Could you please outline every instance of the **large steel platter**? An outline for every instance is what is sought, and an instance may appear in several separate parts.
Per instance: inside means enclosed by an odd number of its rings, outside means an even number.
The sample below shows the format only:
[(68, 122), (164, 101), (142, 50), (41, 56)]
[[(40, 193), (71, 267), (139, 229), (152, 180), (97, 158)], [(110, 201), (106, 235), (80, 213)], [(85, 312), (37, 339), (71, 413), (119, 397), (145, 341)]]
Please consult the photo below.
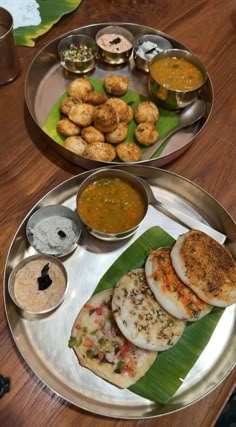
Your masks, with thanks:
[[(55, 103), (65, 91), (70, 81), (76, 77), (76, 74), (66, 73), (60, 64), (57, 49), (58, 43), (65, 35), (74, 34), (84, 34), (95, 37), (97, 31), (106, 26), (115, 23), (102, 23), (79, 28), (62, 35), (45, 46), (35, 57), (30, 66), (26, 77), (25, 86), (25, 97), (27, 106), (32, 117), (47, 139), (49, 144), (60, 154), (68, 160), (86, 169), (96, 168), (104, 165), (115, 164), (110, 162), (101, 162), (83, 157), (70, 152), (47, 135), (43, 129), (43, 125), (51, 109)], [(161, 167), (183, 154), (190, 146), (206, 124), (209, 118), (212, 109), (213, 101), (213, 88), (209, 75), (201, 91), (200, 97), (206, 101), (207, 105), (207, 110), (205, 115), (198, 123), (187, 128), (179, 132), (171, 138), (171, 142), (166, 145), (159, 158), (143, 161), (136, 162), (136, 164), (150, 166), (156, 166)], [(148, 77), (147, 73), (141, 71), (136, 68), (132, 56), (130, 61), (124, 65), (117, 66), (113, 66), (106, 64), (102, 61), (98, 61), (96, 69), (88, 74), (89, 77), (94, 77), (103, 79), (107, 74), (117, 73), (129, 76), (130, 81), (129, 88), (143, 95), (148, 96)], [(166, 37), (172, 44), (176, 48), (182, 48), (189, 50), (187, 47), (177, 40), (164, 33), (149, 27), (128, 23), (116, 23), (131, 31), (136, 38), (144, 34), (157, 34)]]
[[(101, 277), (118, 256), (144, 231), (154, 225), (158, 225), (175, 238), (187, 229), (150, 206), (142, 226), (130, 240), (119, 242), (103, 242), (89, 236), (84, 229), (77, 250), (63, 261), (69, 276), (69, 288), (65, 301), (53, 314), (42, 319), (28, 319), (21, 316), (9, 296), (7, 287), (9, 275), (14, 267), (24, 258), (35, 252), (28, 244), (25, 234), (26, 223), (33, 211), (43, 206), (60, 203), (75, 210), (76, 196), (79, 185), (91, 172), (87, 171), (64, 182), (43, 197), (28, 214), (21, 224), (12, 242), (6, 261), (4, 283), (4, 300), (6, 314), (10, 329), (16, 345), (22, 356), (37, 376), (54, 391), (68, 401), (79, 407), (100, 415), (121, 418), (149, 418), (176, 411), (194, 403), (215, 388), (232, 370), (236, 361), (236, 305), (232, 305), (225, 310), (207, 346), (179, 389), (167, 405), (163, 406), (140, 397), (127, 390), (121, 390), (109, 384), (86, 369), (80, 366), (74, 353), (68, 346), (68, 340), (74, 320), (81, 307), (91, 295)], [(125, 166), (121, 168), (143, 177), (150, 183), (155, 194), (162, 202), (167, 201), (177, 208), (228, 234), (229, 241), (228, 248), (236, 259), (236, 223), (217, 201), (202, 189), (184, 178), (161, 169), (141, 166)]]

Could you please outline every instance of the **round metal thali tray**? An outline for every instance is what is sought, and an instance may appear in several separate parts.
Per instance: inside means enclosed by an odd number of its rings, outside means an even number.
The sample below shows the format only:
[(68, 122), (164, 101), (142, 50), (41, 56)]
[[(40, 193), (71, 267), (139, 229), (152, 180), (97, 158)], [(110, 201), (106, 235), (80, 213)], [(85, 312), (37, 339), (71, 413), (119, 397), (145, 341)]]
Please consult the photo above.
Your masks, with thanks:
[[(70, 81), (76, 78), (75, 74), (69, 73), (64, 70), (60, 63), (57, 50), (57, 46), (61, 39), (68, 35), (79, 34), (84, 34), (95, 38), (97, 32), (104, 27), (111, 25), (119, 25), (130, 31), (134, 36), (135, 39), (145, 34), (156, 34), (164, 37), (171, 42), (174, 48), (184, 49), (190, 51), (185, 45), (175, 39), (164, 33), (149, 27), (128, 23), (102, 23), (79, 28), (62, 35), (48, 44), (39, 52), (30, 65), (26, 78), (25, 85), (25, 98), (28, 109), (33, 119), (46, 137), (50, 145), (61, 155), (68, 160), (86, 169), (96, 168), (105, 165), (122, 164), (119, 162), (102, 162), (77, 155), (71, 152), (55, 141), (43, 130), (43, 126), (48, 115), (52, 108), (58, 100), (65, 92)], [(206, 101), (206, 112), (204, 117), (197, 123), (179, 132), (171, 138), (171, 143), (168, 143), (158, 158), (136, 162), (137, 165), (156, 166), (161, 167), (177, 158), (189, 148), (195, 138), (200, 132), (208, 121), (212, 109), (213, 101), (213, 89), (209, 74), (207, 79), (198, 96)], [(121, 74), (129, 77), (129, 88), (142, 95), (149, 97), (148, 92), (148, 74), (136, 68), (134, 61), (132, 56), (128, 63), (118, 66), (106, 64), (101, 60), (98, 60), (96, 68), (86, 76), (90, 77), (104, 79), (107, 75), (114, 74)]]
[[(103, 242), (94, 238), (84, 230), (77, 250), (63, 261), (68, 273), (69, 285), (66, 298), (61, 306), (51, 315), (42, 319), (29, 319), (18, 312), (8, 293), (8, 279), (13, 268), (23, 259), (35, 253), (28, 243), (25, 233), (27, 221), (34, 211), (44, 206), (55, 204), (61, 204), (75, 210), (76, 206), (76, 194), (79, 186), (93, 171), (87, 171), (64, 182), (44, 196), (33, 208), (20, 225), (12, 242), (6, 262), (3, 286), (5, 310), (9, 326), (17, 347), (24, 359), (39, 378), (64, 399), (79, 407), (94, 413), (115, 418), (148, 418), (174, 412), (192, 404), (213, 390), (231, 371), (234, 367), (236, 359), (236, 303), (225, 310), (208, 344), (176, 393), (166, 405), (161, 405), (138, 396), (128, 390), (121, 390), (98, 377), (86, 369), (80, 366), (74, 353), (68, 346), (68, 340), (74, 320), (81, 308), (93, 292), (99, 280), (120, 254), (146, 230), (156, 224), (176, 239), (180, 233), (186, 232), (186, 228), (161, 213), (151, 206), (140, 228), (130, 240), (119, 242)], [(228, 235), (228, 249), (236, 259), (236, 223), (218, 202), (202, 189), (184, 178), (164, 170), (151, 167), (137, 166), (122, 166), (120, 168), (143, 178), (150, 184), (155, 195), (162, 202), (171, 201), (173, 206)]]

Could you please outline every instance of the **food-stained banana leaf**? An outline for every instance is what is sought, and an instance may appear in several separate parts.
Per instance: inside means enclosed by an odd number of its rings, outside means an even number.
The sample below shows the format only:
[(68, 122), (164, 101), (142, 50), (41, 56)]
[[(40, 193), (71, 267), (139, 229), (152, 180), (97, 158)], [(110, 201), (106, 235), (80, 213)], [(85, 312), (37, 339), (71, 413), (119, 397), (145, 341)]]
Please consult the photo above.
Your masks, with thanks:
[(40, 36), (49, 31), (52, 26), (60, 20), (63, 15), (70, 13), (76, 9), (80, 4), (83, 0), (36, 0), (39, 5), (39, 10), (41, 18), (41, 23), (37, 26), (33, 26), (21, 27), (14, 30), (14, 36), (16, 44), (31, 47), (35, 46), (35, 40)]
[[(43, 129), (54, 141), (61, 145), (65, 144), (64, 143), (64, 137), (60, 135), (56, 128), (57, 123), (60, 119), (60, 115), (59, 106), (61, 102), (67, 95), (65, 92), (58, 100), (52, 108), (44, 124)], [(159, 108), (159, 118), (156, 125), (159, 135), (159, 139), (166, 134), (172, 129), (178, 125), (179, 121), (178, 115), (174, 111), (170, 111)], [(122, 99), (130, 105), (134, 109), (142, 101), (147, 100), (147, 98), (132, 90), (128, 90), (126, 94), (120, 97)], [(92, 84), (95, 90), (100, 92), (104, 92), (103, 80), (95, 78), (87, 78)], [(134, 120), (129, 123), (128, 130), (128, 134), (125, 140), (137, 142), (134, 135), (136, 124)], [(156, 152), (153, 156), (153, 158), (159, 157), (161, 153), (164, 149), (168, 141), (166, 141)], [(147, 149), (139, 145), (143, 153)]]
[[(166, 351), (159, 352), (152, 366), (144, 376), (128, 389), (141, 396), (153, 401), (165, 404), (170, 400), (181, 385), (184, 379), (194, 365), (209, 341), (214, 330), (225, 309), (215, 308), (209, 314), (198, 321), (191, 323), (187, 323), (184, 333), (176, 345)], [(154, 226), (145, 232), (132, 244), (126, 250), (113, 264), (107, 271), (101, 279), (96, 288), (94, 294), (114, 287), (123, 274), (130, 270), (143, 267), (146, 259), (149, 253), (150, 248), (154, 249), (165, 246), (172, 246), (175, 240), (159, 227)]]

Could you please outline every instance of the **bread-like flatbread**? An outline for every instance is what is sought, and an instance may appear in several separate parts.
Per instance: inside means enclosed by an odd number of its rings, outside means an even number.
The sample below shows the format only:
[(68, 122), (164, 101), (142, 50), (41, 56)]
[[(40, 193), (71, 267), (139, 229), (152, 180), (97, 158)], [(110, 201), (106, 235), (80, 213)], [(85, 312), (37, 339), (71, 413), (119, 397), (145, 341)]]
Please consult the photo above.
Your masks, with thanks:
[(153, 363), (157, 355), (157, 352), (144, 350), (138, 348), (128, 341), (121, 333), (117, 326), (112, 314), (111, 305), (113, 290), (107, 290), (94, 295), (83, 307), (77, 317), (73, 327), (69, 345), (73, 348), (78, 358), (81, 365), (89, 369), (99, 376), (121, 388), (126, 388), (133, 384), (146, 373)]
[(112, 300), (112, 308), (114, 317), (121, 332), (125, 335), (127, 339), (139, 347), (145, 349), (160, 351), (166, 350), (176, 344), (183, 332), (185, 327), (185, 322), (181, 320), (176, 319), (166, 312), (158, 303), (150, 289), (146, 281), (144, 269), (136, 269), (127, 273), (120, 279), (115, 288)]
[(210, 312), (213, 307), (203, 301), (187, 286), (180, 280), (173, 267), (170, 255), (171, 248), (159, 248), (151, 252), (145, 263), (145, 273), (147, 282), (155, 296), (155, 297), (162, 307), (173, 316), (179, 319), (190, 321), (194, 321), (198, 320)]
[(175, 271), (183, 282), (187, 285), (204, 301), (215, 306), (226, 307), (236, 302), (236, 263), (228, 251), (221, 245), (203, 232), (196, 230), (192, 230), (180, 236), (179, 236), (172, 249), (171, 254), (172, 261)]

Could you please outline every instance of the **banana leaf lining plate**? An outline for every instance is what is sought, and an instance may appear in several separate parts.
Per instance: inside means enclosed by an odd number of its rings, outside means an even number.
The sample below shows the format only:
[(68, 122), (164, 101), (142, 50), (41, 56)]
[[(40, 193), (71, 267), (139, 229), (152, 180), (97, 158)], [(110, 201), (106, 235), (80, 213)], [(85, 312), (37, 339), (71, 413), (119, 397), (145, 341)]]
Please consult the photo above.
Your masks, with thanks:
[[(7, 289), (8, 279), (12, 269), (22, 259), (36, 252), (28, 245), (25, 235), (25, 225), (30, 215), (39, 207), (59, 203), (74, 209), (76, 193), (80, 184), (92, 171), (88, 171), (76, 176), (59, 185), (39, 201), (28, 214), (17, 231), (9, 250), (5, 268), (4, 281), (4, 301), (6, 314), (9, 326), (17, 347), (23, 358), (39, 378), (50, 388), (65, 399), (77, 406), (94, 413), (115, 418), (150, 418), (177, 411), (199, 400), (212, 390), (228, 375), (235, 365), (236, 357), (236, 304), (225, 309), (207, 345), (179, 388), (166, 404), (154, 402), (128, 390), (121, 390), (99, 378), (87, 369), (80, 367), (74, 352), (68, 348), (68, 341), (74, 320), (82, 306), (94, 292), (100, 279), (118, 257), (145, 232), (155, 226), (160, 227), (174, 239), (186, 229), (150, 206), (146, 218), (137, 233), (127, 241), (111, 243), (96, 240), (83, 231), (79, 247), (71, 256), (63, 261), (69, 276), (69, 291), (63, 304), (51, 316), (33, 320), (21, 316), (10, 299)], [(155, 194), (161, 201), (171, 200), (174, 206), (228, 234), (230, 242), (228, 248), (236, 259), (236, 226), (232, 218), (212, 197), (199, 187), (179, 176), (169, 172), (151, 167), (135, 166), (122, 166), (121, 168), (144, 178), (150, 183)]]
[[(45, 122), (54, 106), (58, 100), (66, 91), (68, 85), (71, 80), (76, 78), (76, 75), (67, 72), (61, 67), (57, 51), (57, 46), (59, 42), (65, 35), (74, 34), (85, 34), (94, 37), (98, 30), (108, 25), (120, 25), (132, 32), (135, 38), (145, 34), (156, 34), (164, 36), (172, 43), (173, 47), (189, 50), (185, 45), (166, 34), (152, 28), (135, 24), (113, 23), (102, 23), (79, 28), (62, 35), (45, 46), (35, 57), (30, 66), (26, 77), (25, 86), (25, 98), (28, 109), (34, 121), (41, 130), (49, 143), (58, 153), (68, 160), (86, 169), (91, 169), (106, 165), (106, 166), (113, 165), (115, 162), (102, 162), (77, 155), (69, 151), (61, 144), (55, 141), (53, 137), (53, 133), (47, 133), (44, 128)], [(153, 158), (149, 160), (136, 162), (135, 164), (149, 166), (156, 166), (161, 167), (178, 157), (187, 150), (206, 124), (210, 116), (213, 103), (213, 88), (209, 75), (199, 96), (206, 101), (207, 108), (205, 116), (197, 123), (179, 132), (171, 138), (171, 143), (165, 143), (157, 153), (157, 157)], [(136, 68), (132, 56), (128, 63), (121, 66), (114, 66), (108, 65), (99, 60), (95, 69), (86, 76), (103, 80), (106, 75), (115, 74), (121, 74), (129, 77), (129, 88), (142, 96), (150, 98), (148, 94), (148, 77), (147, 73), (141, 71)], [(163, 130), (165, 135), (167, 133), (169, 124), (168, 122), (170, 113), (163, 111), (162, 116), (162, 123), (166, 121), (168, 126), (164, 126)], [(173, 118), (171, 115), (171, 122)]]
[(39, 11), (41, 19), (41, 23), (37, 26), (33, 25), (29, 26), (21, 27), (14, 29), (14, 35), (15, 41), (17, 45), (22, 45), (30, 47), (33, 47), (37, 38), (41, 36), (51, 29), (51, 27), (55, 24), (66, 14), (73, 12), (80, 4), (82, 0), (50, 0), (50, 2), (43, 0), (37, 0), (39, 7)]

